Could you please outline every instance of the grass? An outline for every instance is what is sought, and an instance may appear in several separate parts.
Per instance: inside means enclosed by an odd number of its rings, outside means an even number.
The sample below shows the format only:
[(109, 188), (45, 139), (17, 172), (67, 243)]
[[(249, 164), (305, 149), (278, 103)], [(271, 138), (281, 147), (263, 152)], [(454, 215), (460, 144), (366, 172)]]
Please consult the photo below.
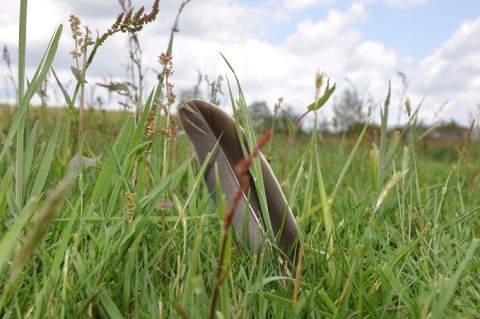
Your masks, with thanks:
[[(54, 37), (36, 76), (26, 86), (26, 95), (16, 109), (2, 107), (1, 125), (0, 190), (0, 311), (1, 317), (108, 318), (170, 318), (175, 317), (204, 318), (209, 316), (221, 243), (222, 223), (203, 182), (201, 170), (184, 135), (171, 133), (182, 128), (166, 119), (171, 113), (157, 106), (161, 87), (154, 88), (139, 114), (85, 111), (85, 118), (76, 118), (72, 107), (56, 110), (31, 108), (28, 102), (56, 53)], [(380, 136), (328, 137), (296, 134), (290, 146), (283, 189), (296, 218), (304, 245), (300, 280), (285, 279), (281, 267), (270, 260), (268, 254), (256, 256), (234, 246), (228, 250), (226, 276), (221, 285), (215, 315), (219, 318), (290, 318), (294, 317), (361, 318), (474, 318), (480, 316), (480, 264), (478, 249), (480, 233), (479, 176), (479, 141), (435, 144), (427, 140), (415, 141), (415, 118), (414, 114), (403, 138), (386, 131), (386, 116)], [(277, 177), (282, 173), (287, 137), (277, 133), (265, 153)], [(78, 149), (77, 121), (84, 121), (82, 161), (79, 168), (72, 159)], [(388, 114), (388, 97), (381, 112)], [(145, 128), (154, 125), (153, 133)]]

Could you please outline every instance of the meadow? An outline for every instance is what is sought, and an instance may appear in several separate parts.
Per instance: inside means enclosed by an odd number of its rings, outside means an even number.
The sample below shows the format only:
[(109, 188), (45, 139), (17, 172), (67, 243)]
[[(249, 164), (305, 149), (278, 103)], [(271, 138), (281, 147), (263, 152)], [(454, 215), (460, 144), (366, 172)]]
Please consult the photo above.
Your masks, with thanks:
[[(168, 58), (158, 85), (134, 112), (85, 109), (82, 100), (89, 55), (92, 59), (101, 39), (84, 39), (78, 70), (76, 91), (69, 93), (58, 83), (68, 106), (61, 108), (31, 107), (30, 102), (49, 71), (60, 35), (60, 28), (54, 35), (36, 74), (26, 84), (19, 75), (19, 103), (15, 106), (0, 106), (0, 313), (3, 318), (401, 318), (480, 318), (480, 260), (479, 255), (480, 221), (480, 144), (467, 135), (463, 140), (436, 140), (418, 135), (415, 109), (407, 107), (410, 120), (401, 131), (388, 131), (389, 91), (381, 108), (382, 122), (375, 132), (365, 125), (355, 134), (332, 134), (295, 131), (295, 123), (289, 122), (290, 133), (278, 132), (273, 124), (273, 137), (262, 149), (281, 185), (298, 225), (302, 244), (301, 257), (294, 273), (290, 274), (277, 260), (275, 244), (270, 242), (260, 254), (255, 255), (229, 241), (223, 245), (222, 238), (234, 238), (233, 230), (223, 228), (229, 197), (214, 206), (203, 180), (204, 165), (199, 165), (174, 111), (177, 104), (169, 86)], [(264, 132), (254, 130), (249, 121), (241, 85), (232, 68), (231, 85), (238, 88), (239, 96), (232, 96), (233, 105), (240, 110), (246, 134), (259, 138)], [(317, 121), (317, 110), (329, 99), (331, 86), (316, 81), (317, 96), (310, 107), (313, 121)], [(27, 50), (20, 31), (20, 56)], [(166, 49), (167, 58), (175, 43), (171, 40)], [(140, 20), (119, 20), (132, 25)]]

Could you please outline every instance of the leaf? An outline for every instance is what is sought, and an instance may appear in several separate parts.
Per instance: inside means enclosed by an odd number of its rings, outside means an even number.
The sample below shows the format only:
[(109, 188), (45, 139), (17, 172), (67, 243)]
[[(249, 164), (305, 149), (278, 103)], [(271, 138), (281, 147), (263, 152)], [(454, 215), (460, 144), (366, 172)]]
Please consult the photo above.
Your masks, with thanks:
[[(218, 107), (202, 100), (190, 100), (179, 109), (179, 117), (201, 166), (209, 154), (213, 153), (204, 173), (204, 177), (209, 191), (213, 196), (216, 188), (215, 166), (217, 166), (222, 191), (227, 199), (231, 198), (240, 186), (239, 177), (234, 168), (245, 155), (236, 128), (234, 119)], [(279, 247), (291, 262), (290, 266), (295, 265), (296, 256), (299, 251), (300, 244), (296, 222), (278, 182), (264, 156), (259, 152), (259, 157), (265, 188), (268, 214), (262, 213), (259, 197), (250, 173), (251, 183), (244, 193), (234, 212), (233, 219), (233, 225), (237, 234), (252, 251), (257, 251), (263, 246), (265, 223), (262, 216), (269, 216), (273, 231)], [(244, 145), (247, 145), (246, 138), (242, 130)], [(217, 203), (216, 195), (211, 197)]]
[(61, 91), (63, 95), (67, 105), (69, 108), (73, 108), (74, 106), (70, 97), (67, 91), (57, 76), (53, 68), (51, 68), (51, 70), (53, 74), (57, 84)]
[(282, 109), (284, 116), (285, 121), (287, 124), (288, 130), (290, 134), (294, 134), (298, 131), (298, 127), (293, 124), (289, 116), (286, 111)]
[(335, 90), (336, 88), (336, 84), (334, 84), (330, 89), (330, 84), (328, 79), (327, 81), (327, 85), (325, 89), (325, 91), (322, 97), (318, 99), (319, 100), (315, 103), (310, 104), (308, 107), (309, 110), (317, 110), (321, 108), (329, 99)]
[(48, 143), (37, 173), (30, 193), (30, 197), (39, 195), (43, 190), (48, 178), (48, 174), (52, 165), (53, 160), (59, 134), (60, 134), (61, 123), (59, 120)]
[[(6, 138), (4, 140), (4, 145), (10, 145), (20, 126), (20, 123), (28, 109), (30, 105), (31, 100), (38, 90), (40, 86), (44, 81), (53, 62), (63, 28), (60, 26), (55, 32), (39, 65), (32, 79), (32, 83), (28, 85), (28, 88), (20, 102), (17, 110), (11, 121), (10, 128)], [(7, 147), (3, 147), (0, 153), (0, 163), (9, 148)]]
[(132, 129), (134, 124), (134, 120), (133, 116), (129, 116), (126, 121), (115, 143), (111, 152), (106, 159), (103, 167), (100, 173), (92, 193), (91, 200), (92, 204), (98, 205), (101, 199), (105, 197), (111, 190), (110, 186), (115, 183), (114, 178), (116, 178), (114, 174), (117, 168), (116, 160), (117, 162), (116, 154), (120, 154), (125, 151), (128, 142), (133, 144), (137, 140), (130, 141), (128, 140)]

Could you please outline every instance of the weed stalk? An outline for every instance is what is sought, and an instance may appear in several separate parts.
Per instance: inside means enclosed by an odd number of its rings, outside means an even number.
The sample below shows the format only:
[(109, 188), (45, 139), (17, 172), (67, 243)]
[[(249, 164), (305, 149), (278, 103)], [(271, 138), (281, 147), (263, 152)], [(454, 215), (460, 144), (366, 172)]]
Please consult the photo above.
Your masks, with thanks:
[(271, 138), (271, 132), (267, 131), (258, 141), (258, 142), (251, 154), (247, 155), (235, 166), (235, 170), (239, 177), (239, 184), (240, 184), (232, 198), (230, 199), (231, 203), (230, 207), (225, 214), (223, 220), (223, 228), (221, 245), (217, 271), (214, 286), (212, 301), (210, 309), (210, 319), (214, 319), (217, 301), (220, 291), (220, 286), (228, 274), (228, 271), (224, 273), (223, 266), (224, 258), (228, 245), (229, 235), (234, 213), (244, 193), (251, 183), (249, 175), (250, 166), (252, 167), (254, 158), (257, 157), (261, 149)]

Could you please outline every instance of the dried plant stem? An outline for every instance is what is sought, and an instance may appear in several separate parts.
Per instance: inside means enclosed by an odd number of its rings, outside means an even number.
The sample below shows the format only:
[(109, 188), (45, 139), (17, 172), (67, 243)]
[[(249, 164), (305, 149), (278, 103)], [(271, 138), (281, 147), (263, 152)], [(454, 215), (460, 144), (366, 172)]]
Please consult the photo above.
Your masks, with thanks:
[(271, 131), (267, 131), (259, 140), (256, 146), (251, 154), (244, 157), (235, 167), (236, 172), (240, 175), (240, 184), (235, 193), (231, 199), (231, 205), (224, 217), (223, 224), (223, 232), (217, 271), (214, 285), (214, 289), (210, 311), (210, 318), (213, 319), (215, 316), (215, 310), (221, 285), (228, 273), (228, 268), (226, 272), (223, 272), (223, 264), (226, 251), (227, 243), (234, 213), (245, 191), (249, 186), (251, 181), (248, 173), (250, 168), (253, 164), (253, 159), (258, 155), (260, 150), (271, 138)]
[(217, 270), (216, 277), (214, 285), (214, 290), (211, 307), (210, 314), (210, 318), (214, 319), (216, 305), (218, 298), (220, 287), (228, 272), (223, 273), (223, 263), (226, 251), (228, 236), (232, 222), (233, 215), (235, 210), (236, 209), (244, 191), (249, 186), (250, 182), (249, 176), (245, 174), (241, 177), (240, 185), (231, 201), (232, 205), (225, 215), (223, 223), (223, 231), (222, 240), (219, 258), (219, 262)]
[(295, 310), (297, 303), (299, 290), (300, 288), (300, 279), (302, 271), (302, 265), (303, 253), (307, 246), (307, 244), (303, 244), (300, 249), (298, 256), (298, 261), (296, 271), (293, 300), (292, 306)]

